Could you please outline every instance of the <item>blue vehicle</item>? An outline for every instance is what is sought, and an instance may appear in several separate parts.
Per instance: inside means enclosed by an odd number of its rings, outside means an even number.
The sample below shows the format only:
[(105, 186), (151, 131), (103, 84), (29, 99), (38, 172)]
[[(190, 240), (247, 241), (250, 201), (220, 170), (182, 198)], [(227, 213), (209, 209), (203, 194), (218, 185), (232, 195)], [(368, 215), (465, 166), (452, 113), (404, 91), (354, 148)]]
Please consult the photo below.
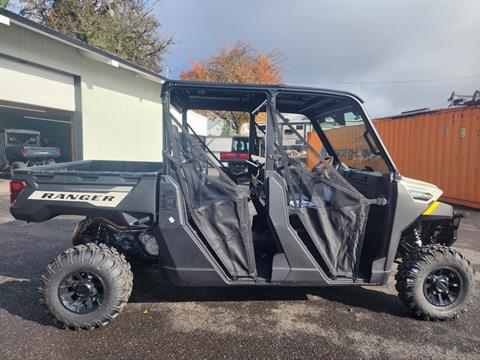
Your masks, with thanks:
[(0, 171), (8, 171), (12, 174), (15, 169), (39, 165), (54, 164), (61, 154), (60, 148), (56, 147), (46, 147), (41, 145), (40, 131), (17, 129), (2, 129), (0, 132)]

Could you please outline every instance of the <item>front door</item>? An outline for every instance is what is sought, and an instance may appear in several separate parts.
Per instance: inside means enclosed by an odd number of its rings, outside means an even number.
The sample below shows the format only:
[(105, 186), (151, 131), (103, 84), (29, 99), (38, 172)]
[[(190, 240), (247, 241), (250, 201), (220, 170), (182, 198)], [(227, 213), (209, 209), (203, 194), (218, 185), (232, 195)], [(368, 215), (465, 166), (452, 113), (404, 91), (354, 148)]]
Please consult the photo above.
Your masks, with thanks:
[[(279, 91), (269, 106), (267, 129), (267, 174), (272, 184), (269, 188), (269, 203), (277, 202), (282, 187), (285, 191), (284, 203), (287, 225), (302, 242), (308, 258), (330, 278), (367, 278), (370, 274), (372, 262), (376, 252), (372, 247), (387, 231), (379, 231), (379, 224), (375, 221), (369, 221), (371, 214), (380, 219), (385, 217), (389, 197), (388, 186), (391, 180), (392, 165), (387, 160), (376, 135), (370, 128), (363, 110), (357, 101), (347, 96), (320, 94), (302, 99), (298, 95)], [(271, 218), (278, 218), (279, 206), (269, 208)], [(287, 260), (292, 263), (298, 255), (286, 254)], [(281, 188), (272, 185), (279, 181), (283, 183)], [(293, 105), (295, 100), (298, 104), (297, 108)], [(371, 259), (366, 264), (364, 258)]]

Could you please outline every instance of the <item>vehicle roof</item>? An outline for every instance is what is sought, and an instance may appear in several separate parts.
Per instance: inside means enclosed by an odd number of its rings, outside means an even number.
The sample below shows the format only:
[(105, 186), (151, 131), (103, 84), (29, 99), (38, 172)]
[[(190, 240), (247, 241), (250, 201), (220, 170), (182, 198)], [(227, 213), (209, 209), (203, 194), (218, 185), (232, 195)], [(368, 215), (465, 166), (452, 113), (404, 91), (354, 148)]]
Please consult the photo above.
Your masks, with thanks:
[(15, 132), (25, 134), (35, 134), (39, 135), (40, 133), (39, 131), (26, 129), (20, 129), (6, 128), (1, 130), (8, 132)]
[(343, 91), (284, 85), (264, 84), (212, 83), (206, 82), (175, 80), (166, 81), (162, 89), (162, 95), (169, 93), (170, 103), (181, 112), (187, 110), (208, 110), (242, 112), (254, 112), (265, 111), (267, 97), (272, 94), (276, 94), (276, 108), (283, 113), (295, 113), (302, 114), (308, 117), (313, 116), (315, 112), (322, 111), (326, 108), (334, 109), (347, 104), (362, 103), (362, 99), (353, 94)]

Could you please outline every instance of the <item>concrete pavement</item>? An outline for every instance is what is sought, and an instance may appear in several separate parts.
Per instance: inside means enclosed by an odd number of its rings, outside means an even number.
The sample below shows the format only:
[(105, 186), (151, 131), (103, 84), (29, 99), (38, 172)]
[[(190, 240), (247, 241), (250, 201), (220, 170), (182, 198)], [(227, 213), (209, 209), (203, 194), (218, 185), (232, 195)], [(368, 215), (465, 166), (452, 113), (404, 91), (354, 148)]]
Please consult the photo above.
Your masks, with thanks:
[[(453, 359), (478, 359), (480, 352), (480, 305), (478, 285), (471, 310), (460, 319), (449, 322), (426, 322), (413, 319), (397, 297), (393, 285), (393, 276), (385, 287), (312, 289), (308, 288), (206, 288), (192, 289), (174, 288), (162, 281), (155, 271), (143, 271), (135, 273), (134, 290), (130, 302), (119, 317), (106, 327), (92, 332), (77, 332), (59, 329), (52, 324), (39, 304), (37, 290), (40, 275), (49, 261), (70, 245), (71, 232), (78, 218), (61, 218), (38, 224), (29, 224), (13, 220), (8, 212), (8, 196), (0, 196), (0, 359), (82, 359), (91, 358), (114, 359), (301, 359), (389, 358), (416, 359), (444, 358)], [(478, 283), (480, 266), (480, 212), (470, 211), (470, 217), (463, 222), (457, 246), (471, 261), (477, 272), (476, 277)]]

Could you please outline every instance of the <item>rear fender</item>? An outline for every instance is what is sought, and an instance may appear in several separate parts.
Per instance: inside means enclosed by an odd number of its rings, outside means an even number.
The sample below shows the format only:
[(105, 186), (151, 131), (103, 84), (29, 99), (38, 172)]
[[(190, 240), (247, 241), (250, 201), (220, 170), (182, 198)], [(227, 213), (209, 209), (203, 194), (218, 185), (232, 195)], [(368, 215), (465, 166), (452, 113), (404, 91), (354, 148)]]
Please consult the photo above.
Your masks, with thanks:
[(50, 176), (30, 175), (27, 169), (15, 171), (14, 180), (27, 182), (27, 186), (18, 196), (10, 208), (11, 214), (17, 219), (27, 221), (42, 222), (60, 215), (77, 215), (95, 218), (105, 218), (120, 226), (133, 227), (147, 227), (154, 223), (156, 216), (156, 175), (137, 177), (123, 177), (114, 173), (107, 175), (89, 173), (84, 175), (66, 174), (57, 174)]

